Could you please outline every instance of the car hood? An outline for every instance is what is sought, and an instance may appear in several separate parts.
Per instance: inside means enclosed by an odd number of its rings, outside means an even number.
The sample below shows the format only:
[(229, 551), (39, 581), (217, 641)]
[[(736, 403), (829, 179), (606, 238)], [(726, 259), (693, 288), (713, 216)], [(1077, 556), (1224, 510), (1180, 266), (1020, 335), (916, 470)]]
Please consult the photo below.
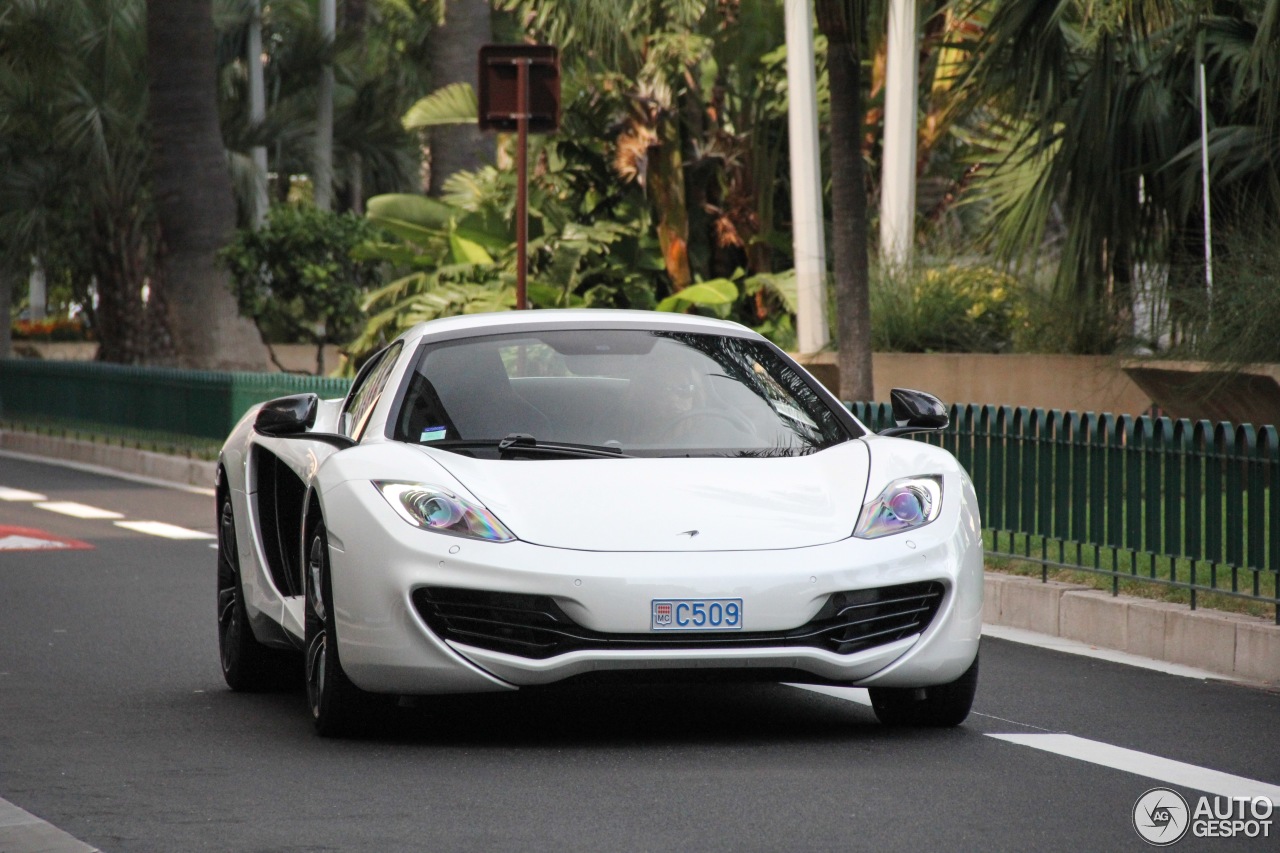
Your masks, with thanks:
[(502, 521), (523, 542), (577, 550), (620, 551), (703, 551), (781, 549), (814, 546), (850, 537), (865, 495), (870, 457), (865, 442), (853, 440), (807, 456), (784, 458), (654, 458), (546, 460), (482, 460), (441, 451), (426, 451)]

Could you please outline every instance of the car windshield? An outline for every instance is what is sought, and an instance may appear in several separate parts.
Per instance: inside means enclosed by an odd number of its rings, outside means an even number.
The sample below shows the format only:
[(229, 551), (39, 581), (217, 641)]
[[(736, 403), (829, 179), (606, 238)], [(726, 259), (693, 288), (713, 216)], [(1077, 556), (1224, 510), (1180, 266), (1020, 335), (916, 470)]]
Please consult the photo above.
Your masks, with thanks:
[(814, 452), (852, 438), (853, 421), (840, 417), (807, 380), (766, 344), (746, 338), (674, 331), (580, 329), (497, 335), (423, 345), (391, 429), (391, 438), (484, 456), (548, 457), (556, 451), (550, 445), (585, 447), (605, 451), (591, 455), (602, 459), (612, 451), (631, 456), (790, 456)]

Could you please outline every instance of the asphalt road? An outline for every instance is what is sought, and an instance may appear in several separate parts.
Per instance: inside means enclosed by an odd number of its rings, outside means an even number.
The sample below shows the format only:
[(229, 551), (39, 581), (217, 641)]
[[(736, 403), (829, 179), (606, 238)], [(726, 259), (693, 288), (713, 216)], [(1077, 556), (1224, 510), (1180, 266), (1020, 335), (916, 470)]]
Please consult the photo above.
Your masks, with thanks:
[[(1193, 679), (986, 638), (975, 714), (955, 731), (894, 731), (879, 725), (857, 691), (820, 692), (783, 685), (574, 688), (432, 700), (402, 711), (374, 736), (350, 741), (322, 740), (311, 733), (301, 690), (246, 696), (225, 689), (216, 660), (213, 539), (161, 537), (214, 533), (212, 497), (0, 456), (0, 807), (0, 853), (30, 850), (30, 826), (7, 826), (2, 815), (25, 814), (103, 851), (718, 850), (1104, 851), (1148, 849), (1132, 826), (1134, 803), (1148, 789), (1167, 784), (1195, 807), (1201, 794), (1263, 790), (1277, 803), (1268, 838), (1183, 838), (1172, 850), (1280, 850), (1280, 694), (1251, 686)], [(35, 545), (43, 535), (78, 540), (90, 549), (7, 550), (3, 543)], [(82, 518), (63, 501), (120, 514), (118, 518)]]

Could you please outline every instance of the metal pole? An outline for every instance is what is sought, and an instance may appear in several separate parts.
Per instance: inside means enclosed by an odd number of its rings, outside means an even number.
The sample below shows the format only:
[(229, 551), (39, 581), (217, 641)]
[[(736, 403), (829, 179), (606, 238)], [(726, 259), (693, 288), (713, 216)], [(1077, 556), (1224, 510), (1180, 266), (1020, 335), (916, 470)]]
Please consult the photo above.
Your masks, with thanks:
[(915, 177), (917, 154), (918, 65), (916, 0), (891, 0), (889, 7), (886, 68), (880, 235), (881, 258), (887, 268), (899, 270), (910, 267), (914, 235)]
[(1205, 272), (1209, 317), (1212, 318), (1213, 280), (1211, 233), (1210, 178), (1207, 133), (1207, 103), (1205, 67), (1203, 61), (1199, 65), (1200, 120), (1201, 140), (1201, 156), (1204, 218), (1204, 244)]
[(818, 138), (813, 29), (810, 0), (784, 0), (789, 100), (788, 118), (789, 128), (793, 242), (797, 288), (797, 342), (800, 353), (814, 353), (824, 348), (829, 340), (826, 306), (826, 270), (820, 158)]
[(518, 176), (516, 217), (517, 259), (517, 281), (516, 310), (527, 309), (526, 291), (527, 285), (527, 228), (528, 224), (527, 205), (527, 147), (529, 108), (529, 59), (518, 59), (517, 64), (517, 94)]

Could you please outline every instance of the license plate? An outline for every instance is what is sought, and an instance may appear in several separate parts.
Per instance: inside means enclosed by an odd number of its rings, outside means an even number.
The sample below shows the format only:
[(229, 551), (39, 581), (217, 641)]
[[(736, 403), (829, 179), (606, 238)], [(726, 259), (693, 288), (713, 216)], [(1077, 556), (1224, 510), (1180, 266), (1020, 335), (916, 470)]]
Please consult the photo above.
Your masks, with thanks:
[(736, 598), (720, 599), (654, 599), (651, 604), (651, 630), (694, 631), (714, 631), (741, 630), (743, 622), (743, 610), (742, 599)]

